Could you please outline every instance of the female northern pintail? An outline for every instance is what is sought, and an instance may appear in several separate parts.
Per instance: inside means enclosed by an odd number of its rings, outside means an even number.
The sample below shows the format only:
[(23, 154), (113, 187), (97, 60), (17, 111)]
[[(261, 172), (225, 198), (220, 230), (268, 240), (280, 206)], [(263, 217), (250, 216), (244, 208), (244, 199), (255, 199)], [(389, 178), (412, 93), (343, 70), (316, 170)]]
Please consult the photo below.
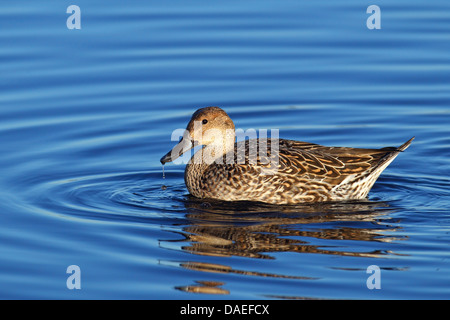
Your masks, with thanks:
[(390, 147), (379, 149), (367, 149), (343, 147), (328, 147), (311, 143), (281, 139), (256, 139), (236, 142), (234, 123), (223, 109), (216, 107), (207, 107), (198, 110), (194, 113), (180, 142), (160, 160), (162, 164), (173, 161), (185, 152), (198, 145), (204, 146), (193, 155), (185, 169), (185, 182), (189, 193), (198, 198), (209, 198), (230, 201), (258, 201), (276, 204), (292, 204), (309, 202), (353, 200), (365, 198), (382, 171), (403, 151), (412, 143), (412, 138), (399, 147)]

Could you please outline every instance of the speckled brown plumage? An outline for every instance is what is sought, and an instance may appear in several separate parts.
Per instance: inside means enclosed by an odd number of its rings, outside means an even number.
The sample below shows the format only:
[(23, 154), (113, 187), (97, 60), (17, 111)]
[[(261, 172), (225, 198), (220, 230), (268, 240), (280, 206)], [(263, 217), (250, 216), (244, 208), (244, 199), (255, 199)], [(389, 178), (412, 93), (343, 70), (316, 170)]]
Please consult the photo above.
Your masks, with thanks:
[[(393, 161), (396, 156), (410, 145), (413, 138), (398, 148), (393, 147), (378, 149), (368, 149), (341, 147), (327, 147), (311, 143), (280, 139), (275, 140), (267, 139), (267, 152), (262, 156), (258, 155), (259, 145), (266, 142), (258, 140), (250, 140), (234, 143), (234, 147), (229, 147), (226, 153), (222, 155), (222, 161), (207, 163), (192, 160), (186, 165), (185, 176), (186, 186), (192, 195), (199, 198), (211, 198), (230, 201), (247, 200), (278, 204), (291, 204), (307, 202), (336, 201), (365, 198), (382, 171)], [(197, 110), (187, 128), (193, 128), (192, 122), (207, 119), (215, 128), (226, 121), (233, 123), (222, 109), (215, 107), (211, 107)], [(272, 143), (278, 144), (278, 152), (272, 152), (270, 147)], [(167, 162), (168, 154), (160, 162)], [(245, 148), (245, 153), (239, 152), (240, 148)], [(230, 164), (229, 159), (235, 159)]]

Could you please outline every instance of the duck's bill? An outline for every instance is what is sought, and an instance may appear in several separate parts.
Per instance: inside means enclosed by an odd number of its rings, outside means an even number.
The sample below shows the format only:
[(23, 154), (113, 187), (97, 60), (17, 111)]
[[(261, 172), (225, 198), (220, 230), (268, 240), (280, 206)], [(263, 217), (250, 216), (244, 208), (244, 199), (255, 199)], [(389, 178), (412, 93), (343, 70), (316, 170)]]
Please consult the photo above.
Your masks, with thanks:
[(184, 137), (183, 138), (171, 151), (170, 151), (159, 160), (163, 164), (173, 161), (179, 157), (184, 153), (188, 151), (194, 147), (194, 145), (191, 140), (191, 139)]

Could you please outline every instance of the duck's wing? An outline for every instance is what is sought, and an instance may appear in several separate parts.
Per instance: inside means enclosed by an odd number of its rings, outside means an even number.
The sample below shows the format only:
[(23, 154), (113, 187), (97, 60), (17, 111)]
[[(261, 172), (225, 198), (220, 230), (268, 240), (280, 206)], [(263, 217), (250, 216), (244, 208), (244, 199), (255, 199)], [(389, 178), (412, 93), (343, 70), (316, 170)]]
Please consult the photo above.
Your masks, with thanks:
[(371, 149), (340, 147), (328, 147), (316, 144), (298, 141), (279, 139), (279, 163), (278, 170), (280, 174), (287, 173), (285, 174), (307, 175), (326, 178), (336, 178), (351, 175), (369, 173), (375, 169), (392, 160), (400, 152), (406, 149), (414, 138), (399, 147), (390, 147), (379, 149)]
[[(384, 164), (391, 161), (400, 152), (406, 149), (414, 138), (399, 147), (390, 147), (378, 149), (351, 148), (349, 147), (329, 147), (311, 143), (299, 141), (280, 139), (272, 139), (262, 140), (254, 139), (238, 142), (231, 157), (223, 160), (224, 165), (230, 159), (232, 159), (232, 164), (226, 165), (226, 170), (234, 170), (257, 173), (263, 168), (268, 169), (265, 173), (270, 175), (271, 170), (278, 175), (301, 176), (306, 175), (310, 178), (344, 178), (349, 175), (364, 175), (370, 173)], [(218, 170), (213, 163), (211, 169)]]

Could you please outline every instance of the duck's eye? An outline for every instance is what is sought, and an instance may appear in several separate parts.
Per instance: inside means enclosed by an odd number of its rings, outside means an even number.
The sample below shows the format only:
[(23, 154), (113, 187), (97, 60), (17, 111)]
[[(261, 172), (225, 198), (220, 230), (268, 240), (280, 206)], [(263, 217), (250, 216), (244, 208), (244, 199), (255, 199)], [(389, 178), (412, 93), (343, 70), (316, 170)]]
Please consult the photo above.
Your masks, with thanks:
[(203, 119), (202, 122), (202, 124), (207, 124), (208, 122), (208, 120), (207, 119)]

